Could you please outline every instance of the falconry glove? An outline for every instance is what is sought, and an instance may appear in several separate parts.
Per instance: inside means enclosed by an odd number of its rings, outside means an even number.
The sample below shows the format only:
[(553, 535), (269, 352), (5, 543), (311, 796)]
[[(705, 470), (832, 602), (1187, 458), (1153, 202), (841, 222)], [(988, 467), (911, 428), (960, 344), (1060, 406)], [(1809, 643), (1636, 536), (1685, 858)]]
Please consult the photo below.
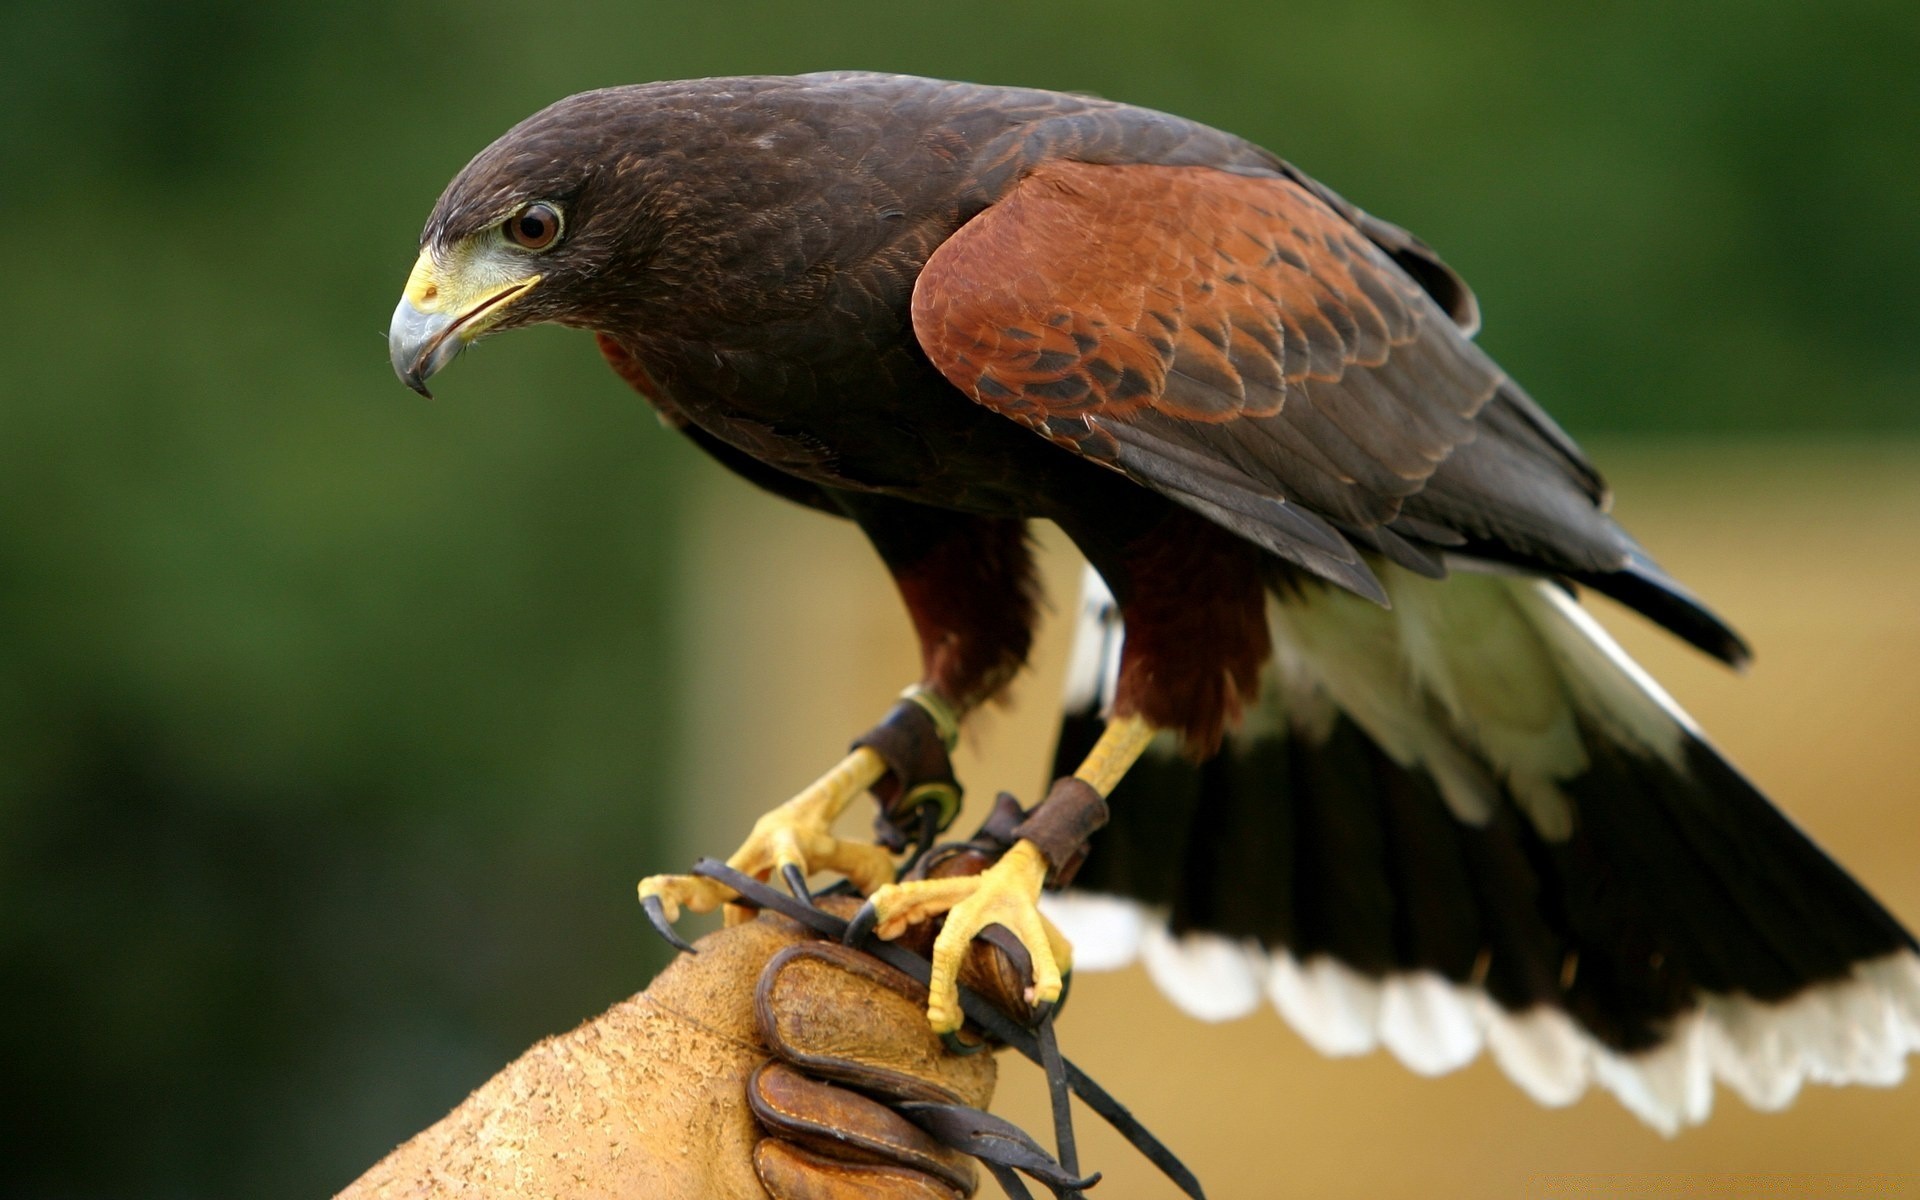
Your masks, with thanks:
[(543, 1041), (478, 1089), (452, 1113), (399, 1148), (341, 1193), (342, 1200), (448, 1196), (510, 1200), (571, 1196), (646, 1196), (658, 1200), (868, 1197), (905, 1200), (955, 1200), (973, 1193), (978, 1173), (967, 1156), (944, 1146), (893, 1107), (894, 1102), (956, 1110), (985, 1108), (996, 1084), (995, 1056), (952, 1054), (926, 1026), (922, 986), (857, 950), (821, 940), (783, 917), (765, 916), (701, 938), (697, 954), (678, 957), (647, 989), (569, 1033)]

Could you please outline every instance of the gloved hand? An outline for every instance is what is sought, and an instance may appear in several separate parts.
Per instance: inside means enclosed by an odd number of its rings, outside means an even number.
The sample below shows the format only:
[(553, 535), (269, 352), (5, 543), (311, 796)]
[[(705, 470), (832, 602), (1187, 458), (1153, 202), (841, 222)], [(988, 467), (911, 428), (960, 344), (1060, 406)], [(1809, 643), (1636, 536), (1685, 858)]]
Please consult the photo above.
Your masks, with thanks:
[(399, 1148), (341, 1193), (341, 1200), (454, 1197), (470, 1200), (643, 1197), (653, 1200), (833, 1200), (956, 1200), (972, 1193), (977, 1171), (969, 1158), (944, 1147), (884, 1104), (861, 1093), (985, 1108), (996, 1083), (993, 1054), (955, 1055), (927, 1027), (925, 988), (862, 953), (814, 937), (783, 917), (766, 915), (700, 939), (697, 955), (679, 957), (644, 991), (568, 1034), (544, 1040), (477, 1090), (452, 1113)]

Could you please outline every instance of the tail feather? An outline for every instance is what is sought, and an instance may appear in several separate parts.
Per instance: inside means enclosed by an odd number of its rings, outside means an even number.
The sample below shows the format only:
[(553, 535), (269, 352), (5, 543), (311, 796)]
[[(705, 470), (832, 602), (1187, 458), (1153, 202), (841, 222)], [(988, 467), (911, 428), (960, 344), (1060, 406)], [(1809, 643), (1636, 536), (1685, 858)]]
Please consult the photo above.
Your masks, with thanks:
[[(1290, 592), (1274, 606), (1277, 659), (1260, 706), (1214, 759), (1194, 765), (1158, 743), (1112, 795), (1112, 818), (1070, 893), (1049, 902), (1083, 967), (1141, 959), (1180, 1006), (1210, 1019), (1239, 1016), (1267, 996), (1315, 1047), (1339, 1055), (1385, 1046), (1417, 1071), (1449, 1071), (1485, 1050), (1542, 1103), (1566, 1104), (1596, 1082), (1666, 1132), (1707, 1116), (1715, 1077), (1762, 1109), (1788, 1103), (1803, 1081), (1893, 1083), (1920, 1042), (1920, 959), (1911, 935), (1713, 750), (1688, 719), (1555, 584), (1520, 578), (1458, 575), (1437, 583), (1385, 566), (1392, 613), (1330, 588)], [(1100, 671), (1086, 667), (1061, 732), (1062, 774), (1099, 734)], [(1094, 590), (1082, 624), (1104, 663), (1118, 655), (1112, 603)]]

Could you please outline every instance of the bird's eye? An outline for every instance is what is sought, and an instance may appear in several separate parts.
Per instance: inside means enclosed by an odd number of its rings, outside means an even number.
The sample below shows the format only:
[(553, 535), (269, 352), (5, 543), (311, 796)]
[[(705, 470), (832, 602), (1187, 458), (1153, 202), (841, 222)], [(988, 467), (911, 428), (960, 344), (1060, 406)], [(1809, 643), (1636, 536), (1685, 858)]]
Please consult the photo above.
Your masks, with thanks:
[(506, 220), (504, 227), (505, 234), (513, 243), (527, 250), (540, 251), (549, 247), (558, 239), (562, 226), (560, 214), (552, 205), (538, 202), (528, 205)]

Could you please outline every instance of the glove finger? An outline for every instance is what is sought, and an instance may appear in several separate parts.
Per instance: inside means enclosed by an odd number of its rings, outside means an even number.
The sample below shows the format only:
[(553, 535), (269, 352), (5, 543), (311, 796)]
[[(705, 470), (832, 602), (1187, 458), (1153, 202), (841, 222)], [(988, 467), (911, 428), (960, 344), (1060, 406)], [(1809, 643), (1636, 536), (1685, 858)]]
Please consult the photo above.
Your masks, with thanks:
[(766, 1138), (756, 1145), (753, 1164), (764, 1188), (774, 1200), (964, 1200), (969, 1192), (956, 1189), (940, 1179), (900, 1166), (848, 1162), (827, 1157), (776, 1138)]
[(895, 1110), (847, 1088), (808, 1078), (784, 1063), (770, 1062), (757, 1069), (749, 1083), (748, 1098), (753, 1112), (770, 1134), (798, 1145), (816, 1155), (839, 1161), (899, 1166), (930, 1175), (966, 1195), (971, 1192), (977, 1180), (967, 1156), (946, 1147)]
[(827, 941), (794, 944), (775, 955), (760, 977), (755, 996), (756, 1015), (763, 1038), (773, 1054), (810, 1075), (845, 1083), (893, 1099), (986, 1106), (996, 1080), (992, 1056), (952, 1056), (927, 1024), (924, 1014), (926, 991), (920, 984), (857, 950)]

